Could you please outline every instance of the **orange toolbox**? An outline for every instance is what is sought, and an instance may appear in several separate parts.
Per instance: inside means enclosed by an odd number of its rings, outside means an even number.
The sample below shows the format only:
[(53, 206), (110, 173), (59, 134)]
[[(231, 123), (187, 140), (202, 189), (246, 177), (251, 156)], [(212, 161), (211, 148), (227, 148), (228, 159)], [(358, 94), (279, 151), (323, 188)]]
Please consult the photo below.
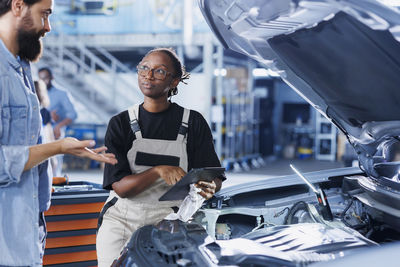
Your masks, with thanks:
[(44, 266), (70, 267), (97, 266), (96, 247), (96, 238), (97, 222), (99, 214), (110, 192), (101, 188), (102, 185), (88, 182), (70, 182), (65, 185), (53, 186), (54, 190), (51, 200), (51, 207), (45, 214), (48, 234), (46, 241), (46, 247), (43, 262)]

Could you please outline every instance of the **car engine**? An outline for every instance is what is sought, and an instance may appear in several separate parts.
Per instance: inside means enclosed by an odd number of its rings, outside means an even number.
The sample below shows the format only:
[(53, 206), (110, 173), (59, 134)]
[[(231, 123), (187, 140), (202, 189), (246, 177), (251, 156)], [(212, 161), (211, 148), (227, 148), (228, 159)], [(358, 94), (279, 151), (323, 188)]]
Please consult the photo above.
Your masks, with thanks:
[(314, 184), (326, 194), (332, 215), (332, 220), (325, 220), (315, 193), (297, 177), (293, 175), (268, 179), (263, 183), (246, 184), (247, 188), (237, 186), (220, 191), (196, 213), (191, 221), (186, 223), (179, 221), (163, 221), (154, 226), (146, 226), (136, 231), (115, 266), (289, 266), (303, 266), (318, 262), (323, 262), (341, 258), (366, 248), (378, 247), (382, 244), (400, 240), (399, 227), (399, 212), (394, 206), (399, 193), (391, 188), (380, 186), (378, 181), (365, 175), (359, 168), (344, 168), (339, 170), (323, 171), (306, 174)]

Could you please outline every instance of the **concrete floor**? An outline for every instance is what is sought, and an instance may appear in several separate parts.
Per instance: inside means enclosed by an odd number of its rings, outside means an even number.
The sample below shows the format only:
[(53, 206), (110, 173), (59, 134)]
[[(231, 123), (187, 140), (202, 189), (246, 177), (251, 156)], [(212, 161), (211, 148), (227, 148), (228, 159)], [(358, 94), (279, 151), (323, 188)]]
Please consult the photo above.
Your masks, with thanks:
[[(223, 188), (233, 185), (264, 179), (270, 177), (280, 176), (284, 175), (293, 174), (293, 172), (289, 166), (289, 164), (293, 164), (298, 170), (304, 173), (309, 172), (327, 169), (330, 169), (343, 167), (343, 163), (338, 162), (311, 160), (310, 159), (302, 160), (297, 159), (289, 160), (281, 159), (283, 160), (266, 160), (265, 165), (266, 166), (248, 171), (238, 172), (226, 172), (227, 179), (223, 184)], [(87, 181), (100, 184), (102, 183), (103, 173), (101, 169), (92, 169), (88, 170), (65, 170), (65, 174), (67, 174), (70, 181)]]

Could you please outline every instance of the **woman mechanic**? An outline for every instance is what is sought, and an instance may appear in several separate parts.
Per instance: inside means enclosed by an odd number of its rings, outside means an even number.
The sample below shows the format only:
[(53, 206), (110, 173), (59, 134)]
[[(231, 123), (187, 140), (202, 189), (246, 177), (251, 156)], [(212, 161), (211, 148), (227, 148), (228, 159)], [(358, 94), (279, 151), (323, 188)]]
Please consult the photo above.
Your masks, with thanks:
[[(144, 96), (144, 102), (129, 109), (111, 118), (105, 137), (105, 143), (110, 153), (114, 153), (119, 163), (115, 165), (107, 164), (104, 171), (103, 188), (112, 190), (99, 218), (99, 227), (96, 245), (99, 267), (105, 266), (109, 267), (115, 259), (119, 257), (120, 252), (135, 230), (145, 225), (155, 224), (174, 211), (174, 207), (179, 207), (181, 201), (158, 201), (159, 197), (184, 176), (188, 170), (193, 168), (210, 167), (219, 167), (220, 163), (214, 149), (211, 132), (207, 123), (200, 113), (186, 109), (167, 99), (173, 95), (177, 94), (177, 85), (189, 77), (174, 51), (168, 48), (157, 48), (147, 53), (137, 67), (139, 87)], [(211, 182), (200, 181), (195, 185), (202, 190), (198, 193), (208, 200), (214, 193), (220, 189), (224, 177), (217, 177)]]

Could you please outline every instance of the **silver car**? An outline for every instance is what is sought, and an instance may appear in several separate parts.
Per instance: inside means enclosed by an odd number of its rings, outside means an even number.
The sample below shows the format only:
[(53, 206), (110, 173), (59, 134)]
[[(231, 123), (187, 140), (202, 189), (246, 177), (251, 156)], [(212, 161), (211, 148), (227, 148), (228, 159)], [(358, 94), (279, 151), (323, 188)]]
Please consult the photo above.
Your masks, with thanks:
[(280, 74), (283, 80), (342, 131), (356, 152), (361, 167), (335, 169), (304, 174), (294, 168), (293, 175), (273, 178), (226, 188), (220, 191), (197, 212), (190, 223), (164, 221), (155, 226), (146, 226), (135, 232), (118, 263), (122, 266), (304, 266), (314, 264), (321, 266), (398, 266), (398, 257), (400, 234), (400, 162), (393, 160), (391, 149), (400, 141), (400, 49), (399, 36), (400, 14), (395, 1), (356, 0), (200, 0), (199, 4), (210, 27), (224, 46), (255, 59), (266, 67)]

